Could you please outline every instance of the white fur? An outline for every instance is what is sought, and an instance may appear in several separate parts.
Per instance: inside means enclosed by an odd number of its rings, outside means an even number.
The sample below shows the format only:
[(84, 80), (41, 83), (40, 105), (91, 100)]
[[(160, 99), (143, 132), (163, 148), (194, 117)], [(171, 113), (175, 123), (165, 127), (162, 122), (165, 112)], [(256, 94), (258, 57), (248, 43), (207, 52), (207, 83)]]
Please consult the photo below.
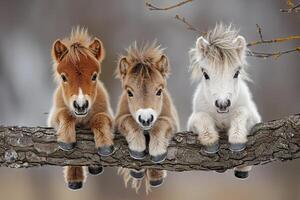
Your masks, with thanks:
[(79, 88), (79, 92), (77, 97), (76, 100), (76, 101), (79, 106), (83, 106), (86, 100), (86, 99), (83, 93), (81, 88)]
[[(200, 141), (203, 145), (209, 145), (218, 141), (220, 132), (227, 132), (229, 143), (235, 144), (247, 142), (247, 136), (254, 125), (262, 120), (261, 119), (246, 82), (247, 78), (245, 71), (246, 59), (245, 61), (246, 44), (245, 39), (236, 33), (238, 32), (230, 26), (218, 25), (212, 30), (208, 31), (207, 38), (199, 38), (196, 43), (195, 48), (191, 49), (190, 54), (190, 59), (191, 63), (190, 68), (192, 70), (194, 79), (200, 77), (200, 81), (194, 95), (193, 104), (193, 111), (188, 121), (188, 130), (197, 133)], [(216, 100), (223, 101), (231, 100), (231, 104), (226, 113), (219, 113), (215, 103)], [(249, 171), (252, 167), (238, 167), (237, 170), (242, 171)], [(238, 78), (233, 78), (238, 69), (241, 73)], [(205, 71), (209, 77), (208, 81), (202, 76)]]
[[(148, 130), (150, 129), (155, 122), (157, 118), (157, 112), (151, 108), (147, 108), (143, 109), (138, 109), (135, 114), (135, 119), (136, 121), (143, 129)], [(151, 115), (152, 115), (154, 119), (153, 120), (152, 124), (150, 126), (146, 127), (145, 127), (141, 124), (140, 123), (138, 119), (140, 115), (142, 117), (140, 118), (146, 121), (149, 119), (150, 119)]]

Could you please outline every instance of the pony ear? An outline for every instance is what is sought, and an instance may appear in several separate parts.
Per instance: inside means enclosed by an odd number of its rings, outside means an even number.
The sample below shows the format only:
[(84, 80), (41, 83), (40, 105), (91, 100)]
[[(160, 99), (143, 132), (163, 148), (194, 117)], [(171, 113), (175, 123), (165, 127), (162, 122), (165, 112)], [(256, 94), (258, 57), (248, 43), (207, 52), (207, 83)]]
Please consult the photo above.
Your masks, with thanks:
[(238, 54), (239, 54), (239, 56), (243, 57), (245, 55), (246, 47), (247, 49), (247, 44), (245, 38), (242, 36), (240, 35), (232, 42), (236, 45)]
[(126, 57), (123, 57), (119, 59), (118, 65), (116, 73), (116, 77), (122, 79), (120, 78), (124, 78), (126, 76), (129, 65), (128, 61), (127, 61)]
[(166, 77), (169, 75), (170, 68), (169, 63), (167, 56), (163, 54), (160, 59), (157, 63), (157, 68), (165, 78)]
[(204, 54), (207, 50), (208, 46), (210, 45), (208, 41), (204, 38), (202, 37), (204, 36), (202, 36), (198, 38), (196, 42), (196, 46), (200, 53)]
[(57, 62), (60, 62), (66, 54), (68, 51), (67, 47), (59, 40), (56, 40), (53, 45), (52, 50), (52, 55), (53, 59)]
[(102, 42), (97, 38), (96, 37), (90, 45), (89, 44), (89, 49), (91, 50), (93, 54), (96, 58), (98, 60), (101, 62), (104, 58), (105, 54), (104, 48)]

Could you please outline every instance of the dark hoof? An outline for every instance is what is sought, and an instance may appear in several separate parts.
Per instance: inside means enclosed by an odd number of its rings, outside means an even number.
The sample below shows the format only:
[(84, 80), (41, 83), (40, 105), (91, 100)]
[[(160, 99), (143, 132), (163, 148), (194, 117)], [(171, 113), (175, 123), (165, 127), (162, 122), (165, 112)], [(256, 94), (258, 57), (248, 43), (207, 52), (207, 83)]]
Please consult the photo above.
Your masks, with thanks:
[(138, 170), (140, 171), (136, 170), (130, 170), (130, 174), (133, 178), (138, 179), (142, 179), (143, 178), (145, 173), (144, 172), (143, 170)]
[(77, 190), (82, 188), (83, 184), (82, 182), (69, 182), (68, 185), (69, 189), (73, 190)]
[(166, 158), (167, 157), (167, 153), (165, 153), (160, 155), (154, 156), (150, 156), (150, 160), (154, 163), (159, 163), (163, 162)]
[(110, 145), (112, 146), (107, 146), (99, 147), (97, 152), (99, 152), (97, 153), (101, 156), (109, 156), (113, 154), (115, 149), (114, 150), (114, 146)]
[(76, 144), (76, 142), (72, 143), (70, 143), (58, 142), (58, 144), (59, 148), (60, 148), (65, 151), (70, 151), (74, 149)]
[(238, 152), (242, 151), (246, 148), (246, 144), (245, 143), (241, 143), (239, 144), (230, 144), (230, 150), (234, 152)]
[(234, 171), (235, 178), (236, 177), (241, 179), (245, 179), (249, 176), (249, 172), (245, 171)]
[(150, 180), (149, 182), (151, 187), (158, 187), (162, 185), (163, 183), (163, 179), (159, 179), (161, 180)]
[(103, 173), (104, 169), (101, 165), (100, 167), (88, 167), (88, 170), (91, 175), (99, 175)]
[(129, 148), (129, 153), (132, 158), (139, 160), (144, 159), (146, 155), (145, 151), (140, 152), (131, 150)]
[(219, 150), (219, 143), (217, 142), (211, 145), (207, 146), (204, 147), (204, 152), (208, 154), (214, 154), (218, 152)]

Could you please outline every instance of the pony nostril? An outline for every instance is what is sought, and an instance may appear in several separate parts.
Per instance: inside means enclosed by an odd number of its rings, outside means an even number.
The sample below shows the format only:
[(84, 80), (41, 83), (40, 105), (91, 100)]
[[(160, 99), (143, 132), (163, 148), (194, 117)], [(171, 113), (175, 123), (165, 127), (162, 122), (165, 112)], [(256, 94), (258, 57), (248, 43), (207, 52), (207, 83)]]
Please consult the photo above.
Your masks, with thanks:
[(75, 100), (74, 102), (73, 100), (73, 106), (75, 109), (79, 109), (80, 107)]
[(138, 116), (138, 121), (143, 124), (144, 122), (144, 121), (141, 117), (141, 115)]
[(88, 103), (87, 99), (82, 107), (85, 109), (87, 109), (89, 105), (89, 101)]
[(218, 102), (218, 100), (215, 101), (215, 105), (218, 109), (220, 106)]
[(151, 114), (149, 121), (149, 124), (153, 122), (154, 118), (155, 117)]
[(231, 101), (229, 100), (227, 100), (227, 107), (231, 106)]

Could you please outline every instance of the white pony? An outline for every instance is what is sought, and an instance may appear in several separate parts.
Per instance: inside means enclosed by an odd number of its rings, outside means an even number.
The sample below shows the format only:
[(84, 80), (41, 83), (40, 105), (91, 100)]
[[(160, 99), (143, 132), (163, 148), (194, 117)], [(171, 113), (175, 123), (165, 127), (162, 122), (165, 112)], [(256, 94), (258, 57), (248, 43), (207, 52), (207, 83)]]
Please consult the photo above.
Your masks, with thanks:
[[(246, 60), (246, 50), (247, 52), (246, 42), (243, 36), (238, 35), (238, 31), (231, 26), (225, 26), (222, 24), (217, 24), (214, 29), (208, 31), (204, 37), (202, 36), (197, 39), (195, 47), (190, 50), (190, 68), (193, 80), (200, 80), (193, 99), (193, 112), (189, 118), (188, 123), (188, 129), (198, 134), (198, 138), (205, 147), (206, 153), (217, 153), (219, 146), (218, 140), (220, 132), (227, 132), (231, 151), (241, 151), (246, 147), (247, 137), (252, 127), (262, 120), (253, 101), (252, 96), (246, 83), (249, 78), (245, 72)], [(235, 169), (235, 176), (239, 178), (244, 178), (248, 177), (248, 173), (252, 168), (249, 166), (240, 166)]]

